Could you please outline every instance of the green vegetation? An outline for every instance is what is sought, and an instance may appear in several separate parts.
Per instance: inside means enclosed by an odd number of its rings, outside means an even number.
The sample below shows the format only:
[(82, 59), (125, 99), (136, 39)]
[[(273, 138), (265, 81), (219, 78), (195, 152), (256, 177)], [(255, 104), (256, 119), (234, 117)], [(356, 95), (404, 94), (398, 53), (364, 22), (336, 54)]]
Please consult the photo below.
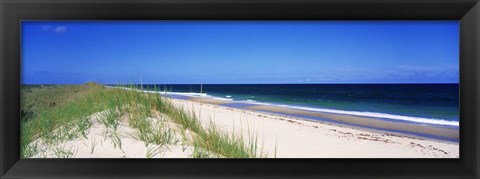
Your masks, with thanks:
[(25, 85), (21, 87), (21, 119), (27, 121), (40, 113), (45, 110), (51, 109), (51, 108), (74, 100), (88, 92), (90, 88), (97, 85), (94, 83), (88, 83), (84, 85), (67, 85), (63, 86), (57, 85)]
[[(180, 142), (175, 136), (178, 131), (182, 136), (182, 147), (186, 144), (194, 146), (193, 157), (203, 158), (208, 157), (245, 158), (265, 157), (263, 153), (258, 150), (256, 136), (249, 134), (248, 141), (244, 140), (243, 136), (235, 136), (235, 134), (225, 134), (210, 124), (208, 128), (203, 126), (195, 113), (176, 107), (166, 98), (161, 97), (160, 93), (145, 93), (134, 90), (129, 90), (107, 87), (93, 83), (88, 83), (84, 85), (72, 86), (50, 86), (46, 87), (36, 86), (22, 86), (21, 146), (21, 157), (28, 158), (38, 153), (37, 145), (33, 141), (40, 139), (45, 142), (54, 144), (63, 141), (81, 137), (86, 138), (92, 124), (91, 119), (93, 114), (107, 129), (107, 136), (111, 138), (116, 147), (122, 148), (121, 141), (116, 131), (119, 124), (123, 119), (131, 127), (137, 129), (138, 133), (137, 138), (145, 142), (147, 149), (147, 157), (152, 157), (159, 153), (160, 147)], [(73, 153), (63, 150), (54, 151), (58, 157), (70, 157)], [(159, 113), (165, 116), (158, 120), (152, 120), (153, 117), (159, 118)], [(131, 85), (126, 87), (139, 90), (138, 86)], [(168, 123), (174, 123), (177, 128)], [(94, 145), (90, 151), (94, 152)], [(91, 142), (96, 144), (96, 140)]]

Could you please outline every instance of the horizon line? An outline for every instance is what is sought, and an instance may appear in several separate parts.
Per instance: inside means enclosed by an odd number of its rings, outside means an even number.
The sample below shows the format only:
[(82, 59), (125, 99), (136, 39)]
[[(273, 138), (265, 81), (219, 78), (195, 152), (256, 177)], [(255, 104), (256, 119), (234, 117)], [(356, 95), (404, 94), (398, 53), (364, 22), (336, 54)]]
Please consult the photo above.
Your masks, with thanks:
[[(130, 84), (139, 85), (363, 85), (392, 84), (461, 84), (458, 82), (453, 82), (449, 83), (447, 82), (441, 83), (443, 82), (437, 83), (414, 83), (416, 82), (410, 83), (119, 83), (115, 84), (111, 83), (103, 83), (93, 82), (95, 83), (103, 85), (126, 85)], [(39, 83), (23, 84), (19, 84), (22, 85), (83, 85), (92, 82), (87, 82), (83, 83), (59, 83), (55, 84), (49, 83)]]

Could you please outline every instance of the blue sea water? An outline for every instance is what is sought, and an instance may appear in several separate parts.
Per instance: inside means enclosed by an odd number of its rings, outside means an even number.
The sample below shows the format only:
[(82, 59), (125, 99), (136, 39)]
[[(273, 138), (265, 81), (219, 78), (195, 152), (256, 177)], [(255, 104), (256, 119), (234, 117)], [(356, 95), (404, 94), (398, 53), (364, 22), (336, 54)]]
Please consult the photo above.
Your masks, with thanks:
[(249, 106), (246, 104), (268, 104), (277, 105), (309, 110), (371, 116), (382, 118), (404, 119), (408, 120), (412, 119), (427, 123), (433, 123), (444, 124), (444, 122), (453, 122), (458, 124), (459, 118), (459, 84), (206, 84), (202, 85), (196, 84), (168, 85), (156, 84), (143, 85), (144, 90), (155, 90), (177, 92), (175, 95), (189, 94), (188, 95), (203, 93), (210, 97), (232, 100), (232, 104), (237, 103), (244, 106)]

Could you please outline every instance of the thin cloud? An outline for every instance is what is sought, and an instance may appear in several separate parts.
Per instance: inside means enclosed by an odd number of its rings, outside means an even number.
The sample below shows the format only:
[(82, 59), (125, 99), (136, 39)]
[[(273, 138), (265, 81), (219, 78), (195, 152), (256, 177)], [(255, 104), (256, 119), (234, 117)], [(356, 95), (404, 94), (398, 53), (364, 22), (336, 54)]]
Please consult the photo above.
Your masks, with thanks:
[(67, 27), (63, 26), (57, 26), (54, 31), (54, 32), (61, 33), (66, 32), (67, 31)]
[(398, 67), (399, 70), (407, 72), (413, 72), (432, 73), (437, 73), (446, 71), (449, 72), (457, 72), (459, 69), (458, 64), (439, 64), (441, 65), (431, 66), (425, 66), (407, 65), (402, 65)]

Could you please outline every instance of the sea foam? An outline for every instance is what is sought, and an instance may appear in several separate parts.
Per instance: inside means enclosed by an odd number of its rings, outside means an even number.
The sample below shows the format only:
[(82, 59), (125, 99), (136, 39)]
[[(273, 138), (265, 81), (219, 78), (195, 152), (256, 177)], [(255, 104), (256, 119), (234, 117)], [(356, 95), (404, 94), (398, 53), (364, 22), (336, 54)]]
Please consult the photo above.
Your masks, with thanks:
[[(374, 112), (362, 111), (350, 111), (333, 109), (319, 108), (289, 105), (281, 104), (277, 104), (261, 102), (249, 99), (250, 100), (241, 100), (237, 102), (240, 102), (252, 104), (265, 105), (283, 107), (287, 108), (303, 110), (307, 111), (322, 112), (329, 113), (350, 115), (357, 116), (370, 117), (384, 119), (390, 119), (409, 122), (438, 125), (442, 125), (458, 127), (460, 122), (456, 121), (450, 121), (442, 119), (426, 118), (406, 116), (390, 114)], [(209, 95), (206, 93), (201, 93), (179, 92), (158, 92), (143, 90), (144, 92), (165, 94), (167, 95), (171, 94), (176, 95), (180, 95), (192, 97), (203, 97), (220, 100), (233, 101), (233, 99), (229, 98), (225, 98)], [(116, 88), (120, 88), (130, 90), (143, 91), (139, 90), (127, 88), (118, 87)]]
[(256, 104), (261, 105), (265, 105), (283, 107), (293, 109), (298, 109), (308, 111), (321, 112), (339, 114), (351, 115), (355, 116), (370, 117), (386, 119), (390, 119), (404, 121), (419, 123), (428, 124), (441, 125), (452, 126), (459, 127), (459, 121), (450, 121), (442, 119), (426, 118), (406, 116), (390, 114), (373, 112), (363, 111), (350, 111), (333, 109), (319, 108), (308, 107), (289, 105), (260, 102), (252, 100), (245, 100), (241, 102)]

